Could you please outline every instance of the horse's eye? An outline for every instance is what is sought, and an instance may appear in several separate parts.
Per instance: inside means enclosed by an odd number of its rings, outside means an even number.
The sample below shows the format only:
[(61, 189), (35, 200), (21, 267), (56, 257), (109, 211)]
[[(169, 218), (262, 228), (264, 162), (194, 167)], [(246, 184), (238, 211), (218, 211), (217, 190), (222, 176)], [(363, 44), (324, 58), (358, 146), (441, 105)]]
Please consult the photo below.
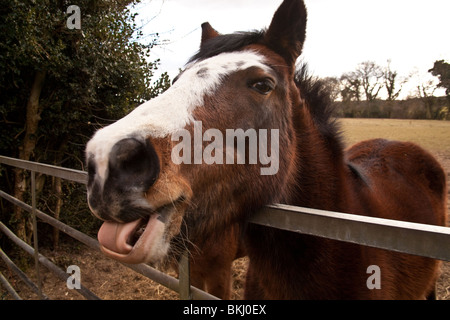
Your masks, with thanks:
[(267, 95), (268, 94), (273, 90), (275, 86), (273, 82), (269, 79), (265, 79), (263, 80), (259, 80), (250, 84), (250, 88), (256, 91), (261, 94)]

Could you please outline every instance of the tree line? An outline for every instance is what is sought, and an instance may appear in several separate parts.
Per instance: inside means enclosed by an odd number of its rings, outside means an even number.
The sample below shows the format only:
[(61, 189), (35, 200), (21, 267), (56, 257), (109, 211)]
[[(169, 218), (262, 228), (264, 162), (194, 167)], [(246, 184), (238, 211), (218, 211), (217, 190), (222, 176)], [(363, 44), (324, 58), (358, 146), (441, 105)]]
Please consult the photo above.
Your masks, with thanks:
[[(354, 71), (347, 72), (338, 77), (329, 77), (322, 79), (337, 105), (338, 116), (345, 117), (412, 118), (435, 119), (450, 119), (450, 64), (443, 60), (437, 60), (428, 72), (438, 78), (439, 82), (427, 81), (417, 84), (415, 94), (404, 100), (398, 100), (406, 84), (413, 75), (402, 77), (392, 68), (389, 60), (386, 66), (381, 66), (372, 61), (359, 62)], [(444, 88), (446, 97), (435, 97), (436, 88)]]

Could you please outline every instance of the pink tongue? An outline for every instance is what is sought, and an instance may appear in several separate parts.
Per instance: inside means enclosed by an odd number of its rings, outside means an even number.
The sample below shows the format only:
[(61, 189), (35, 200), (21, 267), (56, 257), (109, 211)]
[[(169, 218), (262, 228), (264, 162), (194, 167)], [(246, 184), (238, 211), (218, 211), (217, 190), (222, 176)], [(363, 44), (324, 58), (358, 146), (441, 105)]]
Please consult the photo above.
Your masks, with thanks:
[(134, 248), (126, 242), (131, 236), (136, 229), (141, 220), (139, 218), (138, 220), (128, 223), (123, 224), (114, 222), (104, 222), (100, 229), (98, 233), (98, 239), (101, 245), (108, 249), (121, 254), (128, 254)]
[(143, 232), (134, 245), (127, 244), (127, 240), (131, 239), (134, 233), (142, 221), (141, 219), (128, 223), (124, 224), (113, 222), (104, 222), (98, 233), (98, 238), (101, 251), (106, 255), (121, 262), (132, 264), (136, 264), (144, 262), (149, 262), (153, 259), (157, 260), (162, 251), (158, 244), (162, 240), (165, 228), (165, 224), (158, 219), (158, 214), (152, 214)]

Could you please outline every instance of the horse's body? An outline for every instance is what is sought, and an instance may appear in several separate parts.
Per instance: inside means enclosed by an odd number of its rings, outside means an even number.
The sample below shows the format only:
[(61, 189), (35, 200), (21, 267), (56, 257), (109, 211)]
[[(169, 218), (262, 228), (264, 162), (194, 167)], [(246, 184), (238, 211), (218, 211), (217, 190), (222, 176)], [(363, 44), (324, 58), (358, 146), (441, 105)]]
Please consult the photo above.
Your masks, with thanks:
[[(304, 235), (293, 234), (251, 224), (248, 231), (249, 253), (251, 261), (247, 279), (246, 298), (305, 299), (410, 299), (425, 298), (432, 295), (438, 272), (438, 263), (432, 259), (398, 253)], [(347, 160), (333, 166), (331, 162), (328, 170), (321, 168), (320, 173), (325, 176), (319, 180), (314, 179), (315, 166), (308, 166), (305, 183), (309, 190), (306, 200), (302, 193), (290, 199), (289, 204), (353, 213), (364, 213), (369, 216), (439, 225), (445, 225), (445, 212), (442, 207), (442, 174), (436, 161), (427, 153), (414, 145), (383, 140), (364, 141), (353, 147), (343, 155)], [(370, 265), (380, 266), (381, 289), (369, 290), (366, 283), (370, 275), (366, 271)], [(441, 188), (437, 193), (429, 193), (430, 187)], [(276, 259), (266, 259), (267, 255), (277, 257)], [(327, 194), (322, 193), (324, 188), (328, 190)], [(276, 281), (271, 275), (277, 274)]]
[[(400, 220), (446, 226), (446, 185), (444, 171), (430, 154), (414, 144), (379, 140), (364, 141), (344, 152), (337, 128), (330, 115), (330, 101), (320, 82), (308, 78), (304, 69), (294, 73), (296, 59), (300, 55), (305, 37), (306, 11), (301, 0), (285, 0), (276, 13), (269, 28), (261, 32), (221, 35), (204, 23), (200, 50), (166, 93), (144, 104), (116, 123), (99, 131), (87, 145), (87, 155), (89, 173), (88, 200), (94, 214), (107, 221), (99, 232), (99, 240), (105, 253), (119, 260), (130, 263), (159, 261), (178, 248), (180, 243), (189, 243), (207, 253), (205, 260), (197, 254), (194, 264), (195, 268), (209, 264), (221, 269), (233, 259), (228, 240), (237, 249), (236, 233), (230, 231), (235, 226), (244, 234), (245, 248), (250, 260), (246, 283), (245, 298), (253, 299), (422, 299), (432, 294), (440, 265), (436, 260), (278, 230), (246, 223), (247, 217), (267, 204), (280, 203)], [(246, 133), (244, 150), (217, 142), (221, 134), (239, 128)], [(381, 277), (381, 289), (368, 288), (369, 266), (378, 266)], [(267, 148), (260, 140), (253, 150), (251, 133), (252, 129), (260, 133), (271, 133), (264, 142), (276, 148)], [(214, 162), (222, 153), (245, 161), (245, 165)], [(263, 148), (269, 150), (274, 170), (267, 173), (268, 159), (261, 156)], [(207, 259), (216, 253), (218, 258), (222, 252), (227, 252), (225, 260)], [(260, 151), (257, 161), (250, 156), (252, 150)], [(179, 147), (181, 140), (194, 150)], [(199, 132), (196, 122), (201, 121), (203, 131)], [(196, 137), (193, 141), (184, 141), (188, 135)], [(196, 156), (210, 156), (206, 162)]]

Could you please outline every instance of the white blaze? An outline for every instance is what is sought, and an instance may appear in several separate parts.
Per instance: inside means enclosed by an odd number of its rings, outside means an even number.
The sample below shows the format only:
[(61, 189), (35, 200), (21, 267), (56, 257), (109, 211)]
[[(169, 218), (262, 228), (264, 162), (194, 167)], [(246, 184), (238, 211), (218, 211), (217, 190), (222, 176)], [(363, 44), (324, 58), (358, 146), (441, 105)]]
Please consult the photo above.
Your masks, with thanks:
[(205, 95), (212, 94), (221, 83), (224, 77), (237, 71), (247, 69), (251, 67), (258, 67), (265, 70), (270, 68), (264, 64), (265, 57), (253, 51), (243, 51), (241, 52), (223, 53), (207, 59), (191, 63), (180, 76), (170, 89), (161, 95), (140, 105), (125, 117), (110, 125), (99, 130), (87, 144), (86, 153), (88, 158), (93, 154), (97, 167), (97, 173), (104, 183), (107, 175), (108, 156), (113, 146), (120, 140), (132, 137), (143, 140), (148, 137), (161, 138), (172, 134), (182, 129), (194, 121), (192, 113), (195, 108), (202, 106)]

